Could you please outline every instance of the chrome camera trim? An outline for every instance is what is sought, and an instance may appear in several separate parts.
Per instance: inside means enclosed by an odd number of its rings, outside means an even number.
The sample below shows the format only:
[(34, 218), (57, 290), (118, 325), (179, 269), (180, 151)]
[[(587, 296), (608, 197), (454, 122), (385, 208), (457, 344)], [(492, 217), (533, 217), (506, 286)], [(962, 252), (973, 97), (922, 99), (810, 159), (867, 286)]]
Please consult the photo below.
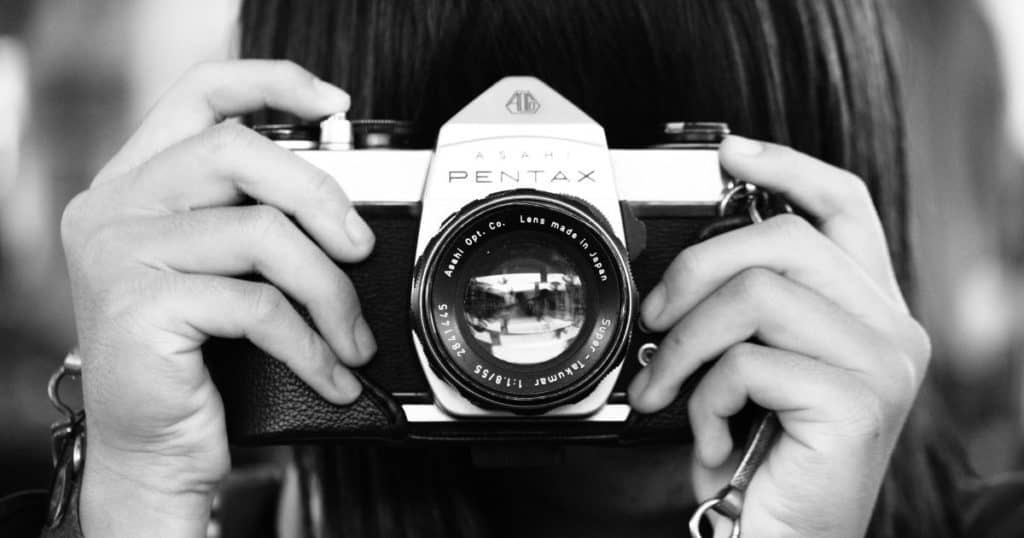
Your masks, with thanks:
[[(716, 149), (688, 149), (684, 151), (672, 149), (610, 149), (609, 154), (617, 189), (622, 201), (640, 205), (680, 205), (715, 208), (724, 194), (729, 180), (722, 176)], [(342, 186), (351, 201), (360, 205), (419, 205), (423, 198), (425, 182), (434, 151), (428, 150), (300, 151), (293, 152), (331, 175)]]

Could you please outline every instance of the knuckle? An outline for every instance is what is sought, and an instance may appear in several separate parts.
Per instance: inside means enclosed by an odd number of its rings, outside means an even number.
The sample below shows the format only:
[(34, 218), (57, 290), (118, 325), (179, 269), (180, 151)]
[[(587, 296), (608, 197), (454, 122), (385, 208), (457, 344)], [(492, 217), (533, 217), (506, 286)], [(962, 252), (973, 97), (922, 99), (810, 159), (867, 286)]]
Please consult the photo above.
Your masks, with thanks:
[(731, 370), (737, 370), (742, 367), (742, 363), (755, 355), (759, 352), (759, 348), (755, 345), (747, 342), (741, 342), (729, 348), (722, 356), (720, 360), (724, 368)]
[(317, 261), (312, 265), (310, 275), (317, 292), (301, 299), (304, 307), (315, 311), (318, 307), (330, 309), (343, 319), (353, 319), (359, 312), (359, 306), (355, 296), (354, 290), (345, 273), (332, 263), (328, 261), (321, 263)]
[(785, 213), (774, 216), (763, 223), (767, 224), (772, 232), (780, 237), (780, 240), (790, 243), (799, 242), (805, 242), (815, 231), (814, 227), (805, 219), (797, 215), (790, 213)]
[(886, 371), (886, 387), (891, 393), (890, 399), (894, 404), (901, 405), (912, 401), (925, 377), (931, 358), (931, 341), (925, 329), (915, 320), (909, 319), (905, 329), (894, 335), (890, 335), (885, 341), (889, 343), (879, 352), (888, 358), (886, 364), (891, 366), (890, 371)]
[(915, 360), (905, 353), (896, 353), (891, 355), (888, 362), (892, 364), (892, 371), (888, 372), (886, 378), (886, 386), (889, 390), (888, 401), (895, 406), (909, 406), (913, 400), (924, 377), (924, 369)]
[(198, 81), (208, 79), (210, 72), (215, 70), (214, 62), (210, 61), (202, 61), (194, 64), (185, 71), (182, 80), (185, 81)]
[(873, 202), (871, 194), (866, 182), (859, 176), (847, 170), (840, 169), (837, 177), (836, 186), (843, 202), (849, 205), (847, 207), (860, 209), (869, 208), (873, 208)]
[(657, 354), (655, 360), (651, 365), (655, 365), (659, 361), (672, 361), (672, 351), (677, 351), (684, 348), (688, 338), (684, 336), (683, 331), (678, 329), (674, 329), (665, 336), (661, 344), (661, 348)]
[(843, 389), (848, 394), (847, 407), (848, 416), (845, 421), (849, 434), (874, 439), (881, 438), (886, 429), (886, 425), (891, 422), (889, 417), (891, 406), (887, 404), (884, 398), (874, 392), (862, 382), (849, 382), (844, 384)]
[(208, 129), (205, 142), (203, 146), (209, 155), (215, 157), (236, 149), (248, 147), (254, 143), (255, 134), (248, 128), (236, 123), (230, 122), (222, 122)]
[(309, 189), (306, 193), (307, 202), (302, 209), (309, 210), (327, 211), (335, 216), (344, 217), (350, 208), (351, 204), (346, 194), (333, 175), (317, 167), (307, 164), (304, 168), (309, 180), (302, 182), (304, 189)]
[(253, 206), (253, 207), (245, 213), (247, 222), (244, 223), (245, 227), (260, 241), (267, 241), (273, 238), (286, 234), (288, 230), (292, 225), (287, 216), (281, 211), (274, 207), (266, 205)]
[(672, 269), (671, 278), (665, 279), (669, 282), (676, 280), (686, 280), (702, 275), (704, 260), (699, 248), (691, 247), (680, 252), (676, 259)]
[(876, 395), (867, 390), (863, 390), (858, 406), (860, 410), (859, 420), (856, 424), (860, 427), (862, 432), (869, 438), (880, 438), (888, 425), (889, 406), (885, 404), (884, 400)]
[(726, 350), (719, 359), (715, 367), (720, 370), (721, 374), (728, 379), (738, 379), (743, 377), (742, 372), (748, 362), (760, 352), (757, 346), (749, 343), (744, 342), (735, 345)]
[(331, 297), (340, 299), (340, 305), (344, 313), (354, 315), (359, 313), (359, 305), (356, 299), (353, 286), (347, 275), (332, 263), (327, 263), (327, 269), (330, 273)]
[(285, 80), (295, 81), (295, 83), (302, 83), (311, 82), (314, 77), (310, 72), (292, 60), (274, 60), (271, 65), (275, 76)]
[(318, 168), (310, 167), (315, 169), (309, 170), (309, 179), (298, 184), (304, 190), (303, 203), (296, 210), (297, 215), (310, 215), (314, 213), (327, 214), (332, 218), (344, 218), (349, 208), (346, 197), (332, 175)]
[(204, 78), (216, 72), (222, 68), (224, 62), (213, 60), (207, 60), (195, 63), (186, 71), (185, 76), (189, 78)]
[(302, 355), (298, 355), (308, 360), (312, 367), (321, 369), (320, 375), (329, 376), (331, 367), (333, 366), (332, 361), (327, 358), (332, 355), (326, 349), (326, 345), (319, 335), (314, 331), (310, 329), (301, 331), (302, 334), (296, 335), (300, 342), (299, 350)]
[[(305, 356), (313, 358), (321, 357), (325, 358), (329, 355), (326, 351), (326, 344), (318, 334), (312, 330), (308, 330), (304, 332), (304, 346)], [(324, 366), (329, 368), (332, 364), (326, 360)]]
[(248, 302), (251, 306), (251, 310), (255, 319), (263, 321), (267, 321), (276, 318), (288, 305), (287, 300), (282, 292), (272, 285), (264, 283), (252, 284), (248, 289)]
[(777, 276), (771, 271), (764, 268), (755, 267), (746, 269), (730, 281), (727, 292), (737, 302), (757, 304), (769, 300), (773, 289), (777, 284)]
[(909, 354), (912, 359), (923, 368), (927, 366), (931, 359), (933, 351), (932, 342), (930, 336), (925, 328), (916, 320), (912, 319), (908, 329), (910, 346), (910, 350)]
[(225, 61), (207, 60), (195, 63), (187, 69), (182, 77), (180, 82), (184, 85), (199, 87), (204, 87), (208, 86), (214, 81), (220, 79), (226, 66), (229, 62)]
[(767, 146), (770, 150), (773, 157), (780, 165), (791, 167), (797, 163), (793, 162), (800, 158), (801, 153), (794, 149), (790, 146), (782, 144), (769, 143)]
[(74, 196), (65, 207), (62, 213), (60, 228), (62, 241), (66, 249), (73, 248), (82, 238), (81, 234), (83, 226), (82, 226), (88, 212), (88, 191), (83, 191)]
[(925, 369), (916, 361), (907, 354), (900, 353), (896, 358), (897, 364), (902, 364), (901, 375), (896, 376), (897, 384), (896, 401), (900, 403), (905, 402), (909, 402), (913, 400), (924, 377), (925, 373)]
[(867, 185), (860, 176), (848, 170), (840, 169), (837, 175), (837, 182), (840, 187), (849, 197), (853, 198), (870, 199), (870, 193)]
[(338, 201), (341, 190), (333, 176), (317, 167), (312, 173), (312, 177), (310, 183), (314, 199), (319, 199), (327, 201)]

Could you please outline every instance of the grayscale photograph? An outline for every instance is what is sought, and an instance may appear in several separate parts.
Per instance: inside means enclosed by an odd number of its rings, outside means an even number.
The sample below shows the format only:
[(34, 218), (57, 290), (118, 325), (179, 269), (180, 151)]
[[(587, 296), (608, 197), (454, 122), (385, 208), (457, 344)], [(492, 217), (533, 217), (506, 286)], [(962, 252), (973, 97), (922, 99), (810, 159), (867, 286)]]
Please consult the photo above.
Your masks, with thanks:
[(1024, 538), (1024, 1), (997, 0), (0, 0), (0, 538)]

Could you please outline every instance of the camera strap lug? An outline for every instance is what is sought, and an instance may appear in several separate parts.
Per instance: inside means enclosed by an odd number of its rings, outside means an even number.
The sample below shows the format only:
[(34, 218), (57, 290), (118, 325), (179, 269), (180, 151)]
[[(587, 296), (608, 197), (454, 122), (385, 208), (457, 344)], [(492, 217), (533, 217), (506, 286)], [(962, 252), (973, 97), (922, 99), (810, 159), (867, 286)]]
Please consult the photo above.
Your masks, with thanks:
[(792, 213), (793, 209), (783, 197), (745, 182), (733, 182), (727, 186), (727, 190), (718, 204), (718, 214), (720, 218), (728, 218), (737, 215), (744, 215), (748, 218), (747, 222), (751, 224), (757, 224), (770, 217), (784, 213)]
[(718, 218), (714, 220), (701, 231), (698, 236), (698, 241), (703, 241), (722, 234), (747, 226), (760, 223), (769, 218), (784, 213), (792, 213), (793, 209), (783, 197), (747, 183), (736, 182), (727, 185), (726, 191), (719, 203), (717, 208)]

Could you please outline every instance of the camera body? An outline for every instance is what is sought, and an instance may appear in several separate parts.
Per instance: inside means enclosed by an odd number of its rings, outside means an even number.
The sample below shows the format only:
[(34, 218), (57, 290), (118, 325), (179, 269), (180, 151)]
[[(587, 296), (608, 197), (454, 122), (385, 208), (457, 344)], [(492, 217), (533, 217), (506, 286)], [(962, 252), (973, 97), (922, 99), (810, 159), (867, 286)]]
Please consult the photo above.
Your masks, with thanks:
[(532, 77), (507, 77), (480, 95), (440, 129), (435, 151), (394, 149), (403, 129), (397, 122), (357, 122), (354, 150), (351, 124), (343, 118), (328, 118), (318, 130), (276, 125), (259, 129), (336, 178), (377, 236), (376, 249), (364, 263), (342, 266), (355, 285), (368, 322), (379, 344), (375, 358), (358, 372), (366, 389), (349, 407), (327, 403), (277, 361), (243, 340), (213, 340), (204, 349), (207, 365), (223, 398), (231, 440), (244, 443), (288, 443), (319, 440), (463, 441), (635, 441), (690, 438), (685, 402), (698, 376), (689, 381), (674, 404), (653, 416), (632, 413), (625, 394), (630, 380), (649, 360), (661, 335), (644, 333), (638, 326), (639, 299), (657, 283), (674, 256), (731, 217), (735, 194), (750, 192), (722, 174), (716, 148), (728, 131), (722, 123), (666, 123), (660, 142), (648, 149), (608, 149), (603, 128), (548, 86)]

